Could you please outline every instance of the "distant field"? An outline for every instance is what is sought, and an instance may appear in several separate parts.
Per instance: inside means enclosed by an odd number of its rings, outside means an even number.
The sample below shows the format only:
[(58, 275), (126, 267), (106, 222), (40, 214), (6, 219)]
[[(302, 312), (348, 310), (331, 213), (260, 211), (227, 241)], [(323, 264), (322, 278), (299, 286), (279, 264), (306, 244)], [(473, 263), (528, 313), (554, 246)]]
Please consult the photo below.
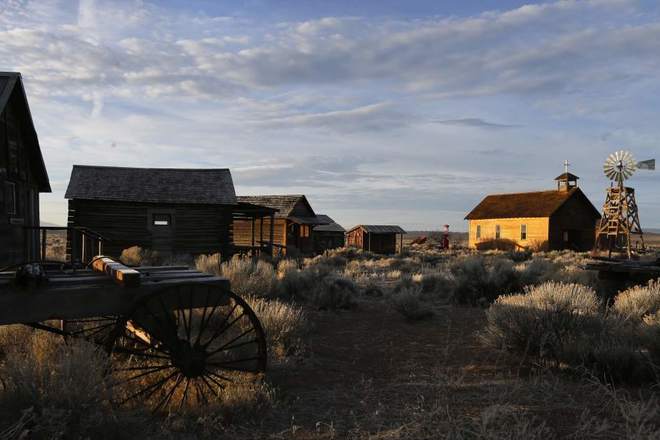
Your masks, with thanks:
[(656, 248), (660, 248), (660, 234), (658, 233), (645, 233), (644, 236), (645, 244), (650, 247)]

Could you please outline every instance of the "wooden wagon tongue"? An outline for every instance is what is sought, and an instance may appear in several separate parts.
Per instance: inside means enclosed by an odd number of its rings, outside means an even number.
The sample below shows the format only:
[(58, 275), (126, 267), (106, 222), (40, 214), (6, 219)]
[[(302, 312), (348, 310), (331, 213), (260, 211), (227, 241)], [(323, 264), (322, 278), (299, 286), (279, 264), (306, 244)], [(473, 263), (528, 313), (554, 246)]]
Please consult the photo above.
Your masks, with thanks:
[(134, 269), (128, 267), (116, 261), (109, 257), (103, 256), (98, 256), (93, 259), (92, 265), (93, 271), (104, 273), (114, 280), (118, 284), (124, 287), (140, 287), (140, 272)]

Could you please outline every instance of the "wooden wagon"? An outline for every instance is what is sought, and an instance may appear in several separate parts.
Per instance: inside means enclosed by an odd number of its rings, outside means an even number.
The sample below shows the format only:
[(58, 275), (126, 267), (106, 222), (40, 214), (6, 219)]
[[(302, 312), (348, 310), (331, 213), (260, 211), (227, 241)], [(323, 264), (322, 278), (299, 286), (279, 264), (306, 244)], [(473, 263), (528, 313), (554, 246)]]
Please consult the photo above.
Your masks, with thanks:
[(61, 263), (43, 263), (26, 265), (0, 273), (0, 325), (23, 324), (69, 338), (83, 338), (106, 349), (111, 360), (108, 375), (114, 401), (120, 405), (143, 400), (153, 411), (178, 409), (193, 405), (204, 405), (221, 396), (224, 389), (233, 382), (240, 382), (260, 377), (267, 365), (267, 348), (263, 329), (253, 311), (243, 299), (231, 292), (229, 280), (182, 267), (142, 267), (130, 268), (105, 257), (96, 257), (88, 267), (76, 270)]

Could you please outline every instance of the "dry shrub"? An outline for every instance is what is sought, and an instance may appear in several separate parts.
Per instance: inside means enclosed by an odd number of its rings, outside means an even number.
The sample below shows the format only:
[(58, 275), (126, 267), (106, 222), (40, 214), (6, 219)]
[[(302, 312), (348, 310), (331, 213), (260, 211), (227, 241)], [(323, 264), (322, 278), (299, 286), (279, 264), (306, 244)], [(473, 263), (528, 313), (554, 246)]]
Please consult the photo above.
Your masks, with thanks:
[(277, 265), (277, 278), (280, 279), (284, 278), (290, 273), (295, 272), (299, 270), (299, 264), (294, 260), (287, 259), (280, 261)]
[(533, 285), (552, 280), (555, 275), (559, 270), (559, 268), (556, 264), (549, 260), (544, 258), (537, 258), (530, 260), (520, 273), (521, 284), (526, 285)]
[(640, 337), (643, 345), (648, 351), (651, 360), (656, 366), (660, 365), (660, 311), (653, 314), (648, 314), (643, 317), (643, 322), (640, 327), (639, 330)]
[(660, 309), (660, 279), (658, 280), (652, 280), (645, 286), (636, 286), (619, 293), (616, 297), (613, 305), (612, 310), (627, 320), (637, 323), (641, 322), (646, 315), (655, 315)]
[(274, 355), (279, 358), (301, 351), (303, 345), (302, 338), (308, 327), (308, 321), (302, 308), (296, 305), (284, 303), (280, 301), (253, 297), (247, 297), (246, 300), (257, 316), (262, 325), (267, 337), (269, 350)]
[(203, 254), (196, 257), (194, 262), (196, 270), (203, 272), (215, 275), (221, 275), (221, 255), (218, 253), (210, 255), (205, 255)]
[(75, 340), (63, 345), (61, 337), (41, 332), (33, 332), (28, 338), (25, 332), (18, 337), (23, 340), (17, 345), (5, 345), (6, 357), (1, 369), (6, 388), (2, 396), (6, 405), (21, 408), (32, 406), (49, 407), (83, 412), (97, 410), (109, 396), (105, 381), (108, 364), (108, 356), (94, 345), (81, 340)]
[(433, 312), (429, 304), (424, 301), (422, 297), (422, 289), (413, 287), (404, 289), (392, 294), (390, 299), (394, 309), (402, 315), (409, 321), (417, 321), (431, 318), (433, 316)]
[(363, 287), (362, 292), (365, 296), (375, 298), (379, 298), (384, 296), (384, 291), (380, 284), (376, 280), (369, 278)]
[(276, 293), (277, 297), (287, 300), (303, 302), (308, 301), (311, 295), (312, 290), (318, 288), (319, 279), (318, 272), (312, 269), (301, 270), (290, 263), (281, 262), (278, 266)]
[(526, 288), (525, 293), (499, 297), (487, 312), (487, 325), (483, 335), (485, 342), (495, 347), (553, 362), (557, 365), (564, 364), (574, 368), (585, 367), (601, 378), (616, 381), (638, 380), (647, 375), (645, 364), (639, 354), (639, 342), (620, 318), (606, 316), (601, 310), (601, 306), (594, 290), (584, 285), (553, 282), (547, 282), (540, 285)]
[(489, 267), (482, 256), (471, 256), (459, 260), (449, 268), (453, 279), (452, 297), (459, 303), (476, 305), (491, 302), (500, 295), (517, 291), (520, 287), (519, 276), (511, 260), (495, 257)]
[(276, 280), (275, 271), (272, 265), (266, 261), (235, 255), (231, 260), (221, 263), (218, 270), (215, 259), (220, 257), (213, 256), (202, 259), (198, 258), (197, 268), (202, 271), (206, 267), (212, 269), (212, 273), (217, 274), (230, 280), (232, 290), (240, 296), (253, 296), (262, 297), (271, 295), (275, 287)]
[(158, 265), (162, 264), (163, 260), (157, 251), (153, 251), (148, 249), (144, 249), (138, 246), (134, 246), (122, 250), (120, 257), (120, 261), (124, 264), (130, 266), (153, 265)]
[(359, 294), (359, 288), (352, 280), (336, 275), (330, 275), (322, 278), (320, 286), (312, 291), (312, 301), (319, 309), (324, 310), (350, 309), (356, 305), (355, 299)]
[(582, 285), (548, 282), (537, 286), (526, 288), (523, 294), (500, 296), (487, 311), (487, 324), (484, 335), (485, 340), (491, 345), (520, 353), (526, 353), (542, 357), (549, 357), (557, 360), (579, 339), (585, 327), (590, 325), (598, 314), (600, 304), (593, 290)]
[(278, 266), (277, 286), (275, 292), (278, 297), (286, 300), (310, 303), (316, 305), (320, 310), (334, 309), (346, 309), (355, 306), (355, 298), (361, 291), (354, 281), (340, 275), (332, 268), (326, 265), (318, 265), (308, 266), (304, 269), (298, 269), (293, 263), (280, 263), (281, 267)]

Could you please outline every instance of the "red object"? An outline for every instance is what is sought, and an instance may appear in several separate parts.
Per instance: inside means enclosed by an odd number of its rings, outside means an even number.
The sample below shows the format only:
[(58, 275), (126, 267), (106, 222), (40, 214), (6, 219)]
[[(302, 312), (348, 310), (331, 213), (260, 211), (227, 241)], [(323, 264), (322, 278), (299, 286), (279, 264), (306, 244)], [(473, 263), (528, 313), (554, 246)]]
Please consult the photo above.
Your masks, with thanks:
[(444, 231), (442, 241), (442, 249), (449, 249), (449, 225), (445, 224), (444, 227)]

